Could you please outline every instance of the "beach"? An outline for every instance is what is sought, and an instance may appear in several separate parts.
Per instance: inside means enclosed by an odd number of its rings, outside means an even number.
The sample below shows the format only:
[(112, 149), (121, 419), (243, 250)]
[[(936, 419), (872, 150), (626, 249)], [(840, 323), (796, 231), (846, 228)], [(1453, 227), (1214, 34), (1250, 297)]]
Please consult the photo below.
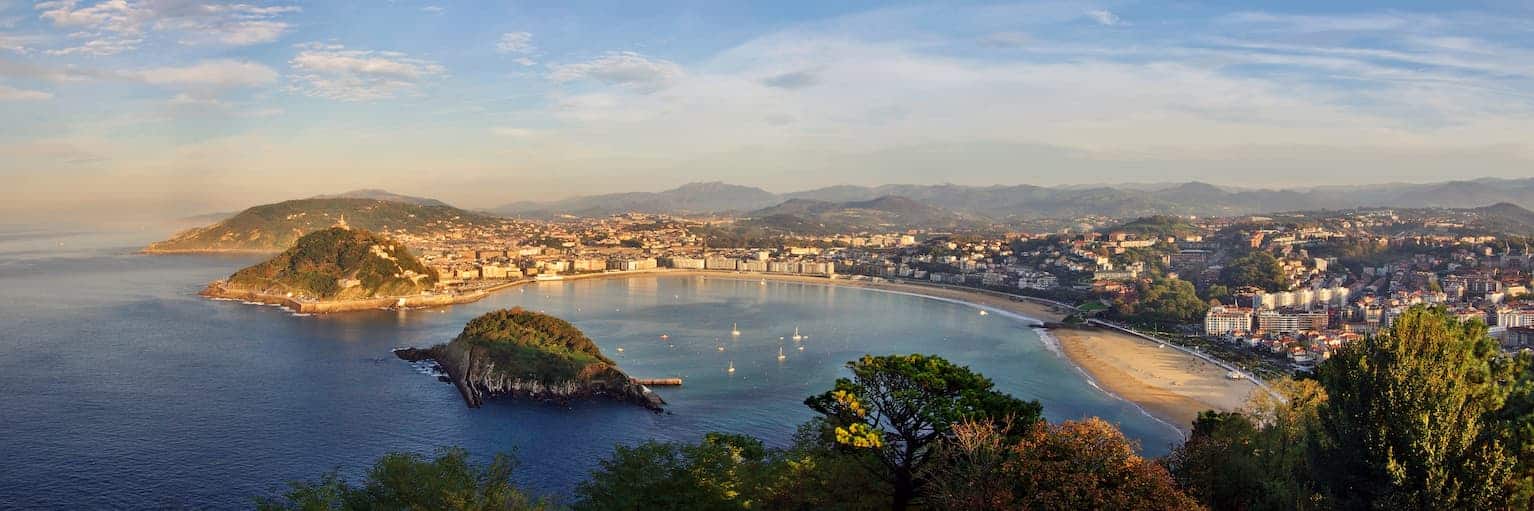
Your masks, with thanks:
[(1154, 416), (1170, 423), (1187, 433), (1198, 413), (1204, 410), (1236, 411), (1242, 408), (1258, 388), (1254, 382), (1245, 379), (1237, 380), (1228, 378), (1224, 368), (1176, 349), (1159, 347), (1149, 341), (1116, 331), (1093, 327), (1052, 329), (1051, 333), (1057, 340), (1063, 353), (1104, 389), (1137, 404)]

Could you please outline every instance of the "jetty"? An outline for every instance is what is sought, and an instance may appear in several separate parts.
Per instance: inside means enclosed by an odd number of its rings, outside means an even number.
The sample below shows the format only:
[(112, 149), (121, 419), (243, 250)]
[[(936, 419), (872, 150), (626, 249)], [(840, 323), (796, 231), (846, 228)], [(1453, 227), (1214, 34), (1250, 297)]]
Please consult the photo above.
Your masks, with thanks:
[(631, 378), (631, 381), (635, 384), (647, 386), (681, 386), (683, 382), (682, 378), (676, 377), (678, 378)]

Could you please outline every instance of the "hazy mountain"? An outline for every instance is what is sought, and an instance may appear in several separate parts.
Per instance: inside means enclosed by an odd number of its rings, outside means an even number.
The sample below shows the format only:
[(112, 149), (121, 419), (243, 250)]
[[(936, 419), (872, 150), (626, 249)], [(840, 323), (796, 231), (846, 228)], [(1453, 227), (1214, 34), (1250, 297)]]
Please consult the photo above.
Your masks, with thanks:
[(1534, 235), (1534, 211), (1509, 203), (1500, 203), (1492, 205), (1473, 209), (1484, 228), (1490, 231), (1528, 236)]
[(954, 213), (1003, 220), (1105, 216), (1124, 218), (1167, 214), (1211, 216), (1366, 207), (1480, 207), (1504, 202), (1526, 208), (1534, 208), (1534, 178), (1526, 179), (1485, 179), (1422, 184), (1398, 183), (1358, 186), (1326, 186), (1278, 190), (1225, 187), (1200, 182), (1044, 187), (1029, 185), (964, 186), (960, 185), (899, 185), (864, 186), (842, 185), (775, 195), (760, 189), (719, 183), (697, 183), (662, 192), (642, 192), (579, 197), (551, 202), (519, 202), (494, 209), (497, 213), (527, 216), (565, 214), (597, 216), (628, 211), (659, 213), (692, 214), (754, 211), (796, 199), (834, 203), (868, 201), (883, 197), (904, 197)]
[(742, 225), (800, 233), (815, 233), (914, 228), (958, 228), (981, 225), (980, 219), (947, 211), (906, 197), (885, 196), (865, 201), (833, 202), (807, 199), (791, 199), (780, 204), (745, 214)]
[(450, 207), (447, 203), (434, 199), (402, 195), (379, 189), (360, 189), (339, 194), (323, 195), (312, 197), (314, 199), (331, 199), (340, 198), (367, 199), (397, 202), (426, 206), (437, 206)]
[(360, 198), (314, 198), (287, 201), (253, 207), (216, 223), (183, 231), (167, 240), (150, 244), (146, 252), (242, 251), (271, 252), (286, 250), (305, 234), (337, 225), (344, 216), (346, 224), (358, 228), (381, 232), (403, 230), (411, 232), (433, 230), (455, 225), (493, 224), (502, 221), (496, 218), (443, 205), (428, 205)]
[(701, 214), (730, 211), (741, 212), (765, 207), (782, 202), (779, 196), (758, 188), (726, 184), (718, 182), (688, 184), (677, 188), (660, 192), (633, 192), (579, 197), (551, 202), (536, 202), (524, 201), (504, 205), (490, 210), (494, 213), (511, 216), (543, 217), (567, 214), (579, 216), (602, 216), (626, 212), (688, 214)]

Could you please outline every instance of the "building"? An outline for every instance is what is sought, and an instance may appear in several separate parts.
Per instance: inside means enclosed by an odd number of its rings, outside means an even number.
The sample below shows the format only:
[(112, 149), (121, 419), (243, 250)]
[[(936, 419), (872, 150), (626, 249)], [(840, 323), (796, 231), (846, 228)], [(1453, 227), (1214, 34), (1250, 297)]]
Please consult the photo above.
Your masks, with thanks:
[(1296, 333), (1300, 332), (1325, 329), (1329, 322), (1329, 315), (1324, 312), (1281, 312), (1264, 310), (1256, 313), (1256, 328), (1265, 332), (1276, 333)]
[(579, 258), (571, 261), (571, 270), (577, 272), (592, 272), (603, 271), (607, 269), (607, 262), (605, 259), (593, 258)]
[(1214, 336), (1232, 334), (1239, 332), (1250, 332), (1252, 328), (1252, 310), (1247, 308), (1229, 307), (1212, 307), (1206, 314), (1204, 323), (1205, 335)]

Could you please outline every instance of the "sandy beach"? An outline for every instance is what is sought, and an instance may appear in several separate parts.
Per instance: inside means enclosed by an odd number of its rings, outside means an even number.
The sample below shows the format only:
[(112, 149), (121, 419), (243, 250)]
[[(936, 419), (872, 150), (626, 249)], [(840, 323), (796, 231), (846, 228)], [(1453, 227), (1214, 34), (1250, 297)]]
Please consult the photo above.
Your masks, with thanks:
[(1061, 328), (1050, 330), (1065, 354), (1103, 388), (1140, 406), (1153, 415), (1172, 424), (1187, 433), (1198, 412), (1209, 409), (1232, 411), (1242, 408), (1258, 387), (1250, 380), (1233, 380), (1226, 377), (1227, 371), (1217, 365), (1171, 348), (1161, 348), (1145, 340), (1119, 332), (1097, 328)]

